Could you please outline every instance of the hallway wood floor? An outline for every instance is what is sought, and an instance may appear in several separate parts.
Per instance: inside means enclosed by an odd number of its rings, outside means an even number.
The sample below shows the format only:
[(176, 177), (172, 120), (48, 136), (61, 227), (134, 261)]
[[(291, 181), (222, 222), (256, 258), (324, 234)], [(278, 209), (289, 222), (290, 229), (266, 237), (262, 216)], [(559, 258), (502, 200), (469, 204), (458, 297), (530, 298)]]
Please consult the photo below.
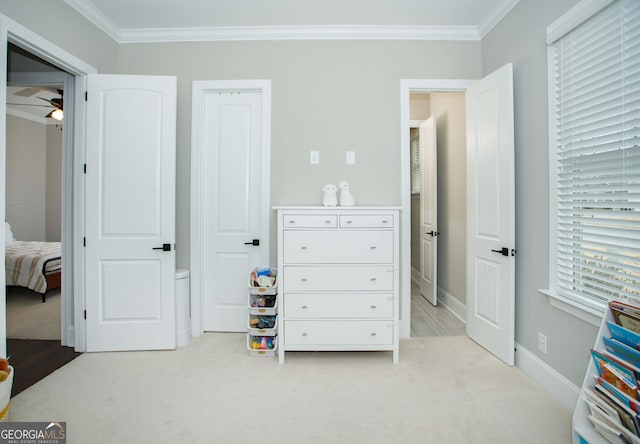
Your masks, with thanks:
[(418, 285), (412, 281), (411, 304), (411, 337), (451, 336), (466, 336), (465, 325), (459, 318), (441, 304), (434, 306), (423, 297), (419, 292)]

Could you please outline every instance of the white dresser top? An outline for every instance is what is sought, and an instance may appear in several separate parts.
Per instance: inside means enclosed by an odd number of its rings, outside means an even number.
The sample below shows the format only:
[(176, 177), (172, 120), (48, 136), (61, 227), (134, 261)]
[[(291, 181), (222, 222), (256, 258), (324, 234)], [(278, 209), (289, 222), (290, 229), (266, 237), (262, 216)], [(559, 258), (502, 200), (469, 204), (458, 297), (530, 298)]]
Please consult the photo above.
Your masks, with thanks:
[(292, 205), (288, 206), (273, 206), (272, 209), (275, 210), (313, 210), (344, 211), (356, 211), (361, 210), (366, 211), (395, 210), (400, 210), (403, 208), (400, 206), (299, 206)]

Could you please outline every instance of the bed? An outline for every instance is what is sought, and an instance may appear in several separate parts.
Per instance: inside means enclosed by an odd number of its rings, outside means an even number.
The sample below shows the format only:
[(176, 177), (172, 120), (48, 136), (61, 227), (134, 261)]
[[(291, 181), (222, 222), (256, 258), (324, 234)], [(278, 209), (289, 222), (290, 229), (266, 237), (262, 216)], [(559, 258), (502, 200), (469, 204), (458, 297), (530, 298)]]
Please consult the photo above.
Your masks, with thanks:
[(42, 295), (42, 302), (46, 302), (46, 294), (48, 290), (60, 288), (61, 284), (61, 242), (16, 241), (13, 236), (10, 225), (5, 221), (5, 269), (7, 286), (19, 286), (28, 288)]

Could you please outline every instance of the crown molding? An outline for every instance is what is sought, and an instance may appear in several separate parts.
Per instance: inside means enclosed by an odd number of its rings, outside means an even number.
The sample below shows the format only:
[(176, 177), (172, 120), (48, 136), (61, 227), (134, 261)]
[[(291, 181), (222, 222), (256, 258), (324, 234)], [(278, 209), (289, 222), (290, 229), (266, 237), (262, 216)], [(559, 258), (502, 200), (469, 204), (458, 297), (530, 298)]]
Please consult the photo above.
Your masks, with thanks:
[[(65, 0), (63, 1), (118, 43), (158, 43), (181, 42), (220, 41), (294, 40), (421, 40), (480, 41), (482, 34), (478, 26), (413, 26), (321, 25), (281, 26), (203, 27), (121, 29), (91, 2), (86, 0)], [(491, 28), (514, 6), (519, 0), (506, 0), (504, 5), (482, 29)]]
[(433, 26), (355, 26), (273, 26), (239, 27), (181, 28), (147, 29), (123, 29), (120, 33), (120, 43), (148, 43), (220, 41), (292, 40), (447, 40), (480, 41), (480, 36), (475, 26), (438, 27)]
[(84, 0), (64, 0), (64, 2), (79, 13), (114, 40), (120, 43), (120, 28), (97, 8), (92, 2)]
[(484, 22), (478, 25), (478, 30), (480, 39), (484, 38), (514, 7), (518, 4), (520, 0), (505, 0)]

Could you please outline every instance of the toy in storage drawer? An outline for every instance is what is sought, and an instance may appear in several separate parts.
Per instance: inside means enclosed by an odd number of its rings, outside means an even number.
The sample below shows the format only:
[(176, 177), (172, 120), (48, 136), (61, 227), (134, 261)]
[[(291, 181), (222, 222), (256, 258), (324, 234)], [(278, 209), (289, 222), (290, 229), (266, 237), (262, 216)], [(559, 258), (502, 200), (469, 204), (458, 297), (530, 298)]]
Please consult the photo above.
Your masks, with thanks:
[(255, 295), (273, 295), (277, 294), (277, 270), (274, 268), (262, 268), (264, 269), (257, 268), (250, 273), (249, 280), (249, 293)]
[(248, 302), (250, 315), (254, 315), (273, 316), (277, 314), (277, 269), (266, 267), (264, 268), (257, 268), (250, 273), (249, 280), (249, 300)]
[(273, 315), (253, 315), (249, 314), (248, 334), (255, 336), (276, 336), (277, 332), (277, 316)]
[(271, 336), (268, 337), (264, 336), (253, 336), (249, 333), (247, 336), (247, 349), (250, 355), (255, 356), (274, 356), (277, 349), (277, 336)]
[(257, 295), (249, 294), (249, 315), (263, 315), (272, 316), (277, 314), (277, 295)]

